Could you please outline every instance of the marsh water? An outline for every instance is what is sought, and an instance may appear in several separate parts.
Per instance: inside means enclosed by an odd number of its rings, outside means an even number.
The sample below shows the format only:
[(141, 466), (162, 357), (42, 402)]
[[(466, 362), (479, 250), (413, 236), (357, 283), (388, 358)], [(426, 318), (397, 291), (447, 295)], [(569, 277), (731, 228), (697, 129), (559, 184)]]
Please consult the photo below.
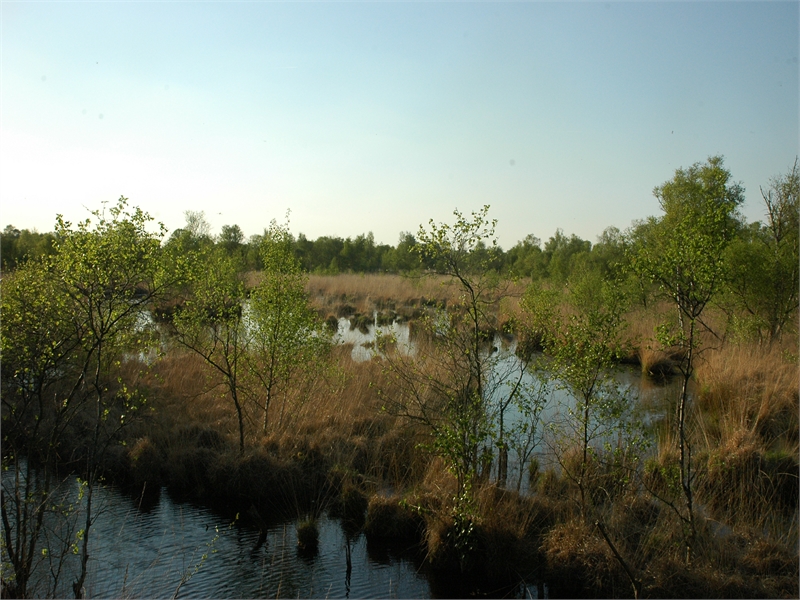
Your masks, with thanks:
[[(464, 586), (463, 582), (437, 580), (427, 573), (421, 556), (411, 548), (370, 543), (359, 531), (348, 531), (340, 521), (322, 515), (319, 521), (319, 548), (311, 555), (298, 551), (296, 520), (277, 521), (270, 526), (263, 544), (258, 545), (259, 533), (234, 515), (225, 515), (203, 506), (173, 500), (164, 487), (149, 506), (140, 506), (129, 496), (109, 485), (95, 488), (96, 521), (91, 530), (89, 572), (85, 587), (89, 597), (201, 597), (240, 598), (244, 597), (407, 598), (463, 597), (474, 594), (531, 598), (548, 597), (548, 587), (541, 582), (520, 582), (511, 589), (478, 591)], [(336, 337), (338, 343), (351, 344), (353, 360), (369, 360), (374, 354), (375, 330), (382, 329), (394, 335), (401, 350), (412, 353), (416, 350), (407, 324), (396, 323), (380, 329), (374, 324), (361, 331), (350, 327), (349, 321), (341, 319)], [(621, 370), (615, 374), (620, 387), (637, 398), (641, 420), (663, 412), (675, 387), (648, 384), (634, 370)], [(56, 590), (48, 589), (47, 558), (42, 558), (45, 576), (34, 591), (39, 595), (71, 596), (72, 578), (78, 567), (78, 558), (70, 553)], [(514, 340), (497, 338), (493, 350), (499, 353), (499, 365), (515, 367)], [(551, 390), (542, 417), (551, 419), (565, 398), (555, 386)], [(65, 479), (61, 486), (66, 498), (77, 499), (78, 487), (74, 477)], [(63, 539), (73, 539), (78, 528), (65, 519), (51, 530), (61, 529)], [(514, 481), (516, 465), (510, 464), (509, 481)], [(76, 513), (72, 517), (76, 524), (80, 515)], [(516, 418), (512, 409), (507, 418)], [(534, 374), (524, 375), (533, 382)]]
[[(508, 394), (509, 388), (502, 380), (514, 381), (521, 372), (521, 383), (532, 393), (537, 393), (537, 388), (543, 384), (541, 400), (543, 404), (538, 419), (542, 423), (552, 423), (564, 417), (568, 406), (574, 406), (574, 401), (565, 385), (556, 379), (552, 379), (546, 371), (538, 372), (524, 366), (517, 355), (517, 341), (514, 336), (496, 334), (486, 351), (494, 355), (491, 362), (493, 373), (488, 379), (487, 387), (492, 387), (495, 404), (501, 401), (504, 394)], [(625, 417), (646, 427), (652, 426), (667, 413), (679, 390), (679, 381), (675, 379), (658, 382), (643, 378), (638, 367), (623, 366), (616, 369), (611, 374), (614, 391), (630, 400), (631, 410)], [(334, 342), (351, 348), (350, 357), (357, 362), (369, 361), (376, 356), (375, 342), (378, 336), (388, 336), (394, 339), (394, 350), (408, 354), (416, 354), (417, 347), (408, 322), (395, 322), (379, 325), (376, 312), (371, 323), (356, 328), (355, 322), (345, 317), (339, 318), (337, 330), (334, 335)], [(520, 470), (519, 462), (511, 452), (508, 465), (509, 469), (508, 476), (509, 486), (519, 480), (521, 492), (528, 492), (528, 480)], [(543, 469), (554, 466), (552, 453), (540, 435), (540, 442), (533, 448), (531, 456), (535, 456)], [(523, 418), (518, 407), (511, 403), (506, 410), (504, 417), (506, 427), (511, 427)], [(595, 442), (609, 441), (600, 435)], [(534, 359), (529, 365), (537, 363)]]
[[(279, 521), (270, 527), (263, 543), (259, 544), (260, 532), (238, 522), (235, 516), (225, 516), (206, 507), (174, 501), (164, 487), (155, 503), (141, 507), (128, 495), (111, 486), (97, 486), (94, 497), (97, 519), (91, 530), (89, 570), (85, 585), (87, 597), (108, 598), (250, 598), (273, 597), (320, 598), (418, 598), (463, 597), (475, 592), (460, 581), (432, 579), (424, 569), (422, 557), (417, 550), (400, 545), (373, 543), (358, 531), (349, 531), (340, 521), (323, 516), (319, 519), (319, 548), (311, 554), (298, 550), (295, 520)], [(40, 597), (72, 597), (72, 580), (79, 567), (78, 556), (67, 551), (60, 579), (53, 590), (47, 557), (40, 556), (39, 579), (32, 580), (32, 595)], [(548, 597), (545, 584), (519, 582), (515, 587), (499, 590), (483, 590), (490, 596), (529, 598)], [(82, 515), (79, 509), (68, 518), (48, 525), (52, 541), (57, 536), (74, 540)], [(76, 500), (79, 487), (74, 478), (66, 478), (60, 487), (66, 500)], [(57, 544), (50, 544), (50, 556), (57, 562)]]
[[(402, 548), (370, 545), (363, 535), (347, 532), (338, 521), (323, 516), (319, 521), (320, 535), (318, 552), (309, 555), (298, 551), (295, 521), (274, 523), (268, 530), (265, 543), (257, 546), (259, 531), (238, 523), (235, 516), (226, 516), (205, 507), (174, 501), (164, 488), (154, 504), (147, 507), (137, 506), (131, 497), (109, 486), (97, 486), (94, 499), (98, 517), (91, 531), (89, 572), (85, 585), (88, 597), (129, 598), (211, 597), (220, 598), (300, 597), (360, 598), (365, 597), (431, 597), (431, 589), (415, 555)], [(55, 592), (48, 590), (49, 574), (34, 589), (37, 594), (67, 597), (72, 595), (71, 578), (78, 567), (77, 557), (69, 553), (64, 574)], [(73, 478), (61, 484), (74, 499), (79, 489)], [(62, 533), (74, 538), (68, 522), (60, 523)], [(78, 513), (69, 521), (80, 522)]]

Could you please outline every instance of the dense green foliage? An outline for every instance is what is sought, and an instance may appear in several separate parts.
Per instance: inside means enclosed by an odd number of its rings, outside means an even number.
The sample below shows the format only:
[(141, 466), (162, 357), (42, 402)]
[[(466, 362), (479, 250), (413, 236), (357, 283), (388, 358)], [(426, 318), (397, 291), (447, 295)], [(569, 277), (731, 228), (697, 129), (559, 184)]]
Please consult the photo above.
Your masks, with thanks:
[(241, 271), (235, 258), (225, 253), (223, 248), (208, 245), (191, 258), (188, 277), (189, 287), (187, 297), (178, 308), (172, 321), (176, 340), (183, 346), (201, 357), (223, 380), (235, 409), (239, 427), (239, 450), (244, 453), (245, 443), (244, 411), (241, 386), (245, 365), (247, 337), (243, 312), (243, 303), (245, 299), (245, 286)]
[[(651, 218), (644, 233), (630, 249), (632, 267), (643, 277), (656, 283), (677, 309), (677, 322), (664, 323), (660, 328), (658, 337), (663, 347), (675, 347), (681, 356), (677, 366), (683, 378), (681, 395), (678, 404), (677, 441), (679, 457), (677, 466), (679, 487), (683, 494), (684, 510), (678, 511), (685, 524), (685, 541), (688, 561), (692, 556), (696, 534), (693, 463), (687, 430), (689, 417), (689, 383), (694, 373), (697, 353), (701, 345), (700, 332), (710, 329), (703, 319), (706, 308), (720, 293), (723, 288), (727, 268), (723, 258), (741, 223), (738, 210), (744, 199), (742, 186), (731, 182), (730, 172), (724, 169), (722, 157), (710, 157), (706, 163), (697, 163), (686, 169), (677, 169), (674, 178), (653, 190), (664, 213), (661, 217)], [(668, 501), (674, 508), (678, 500), (669, 497)]]
[[(290, 235), (292, 250), (303, 270), (309, 273), (326, 274), (351, 273), (409, 273), (436, 268), (431, 259), (419, 253), (417, 237), (410, 232), (401, 232), (396, 246), (376, 243), (372, 232), (352, 238), (324, 236), (311, 240), (301, 233), (296, 237)], [(541, 241), (532, 234), (506, 252), (497, 246), (491, 249), (478, 245), (473, 251), (473, 260), (480, 262), (488, 270), (507, 275), (565, 281), (576, 264), (589, 259), (603, 270), (613, 269), (618, 257), (609, 253), (608, 245), (611, 240), (605, 232), (594, 251), (591, 243), (574, 235), (566, 236), (560, 228), (542, 247)], [(218, 245), (229, 255), (237, 257), (243, 270), (260, 270), (264, 267), (260, 251), (262, 242), (268, 234), (267, 230), (246, 240), (239, 225), (224, 225), (219, 236), (214, 238), (209, 234), (210, 228), (202, 214), (187, 211), (187, 224), (172, 232), (165, 244), (167, 248), (183, 253), (194, 252), (207, 245)], [(25, 230), (19, 231), (9, 225), (0, 236), (2, 242), (3, 270), (12, 270), (30, 257), (37, 257), (52, 251), (53, 234), (41, 234)]]
[[(701, 208), (682, 201), (698, 185), (706, 185), (711, 193), (719, 181), (692, 182), (694, 165), (675, 180), (655, 190), (662, 207), (677, 215), (675, 205), (682, 205), (683, 223), (690, 223), (694, 214), (700, 219), (693, 231), (701, 233), (692, 244), (702, 245), (709, 239), (724, 239), (724, 253), (715, 257), (725, 268), (715, 275), (715, 290), (725, 290), (724, 297), (718, 296), (718, 304), (730, 313), (730, 333), (774, 341), (791, 320), (797, 302), (798, 276), (798, 195), (800, 170), (796, 164), (784, 175), (776, 176), (762, 192), (766, 211), (764, 222), (745, 223), (733, 213), (720, 222), (711, 214), (697, 212)], [(646, 306), (657, 286), (634, 275), (647, 269), (646, 263), (661, 252), (673, 252), (659, 245), (654, 228), (672, 225), (654, 217), (635, 224), (625, 233), (612, 226), (604, 230), (594, 243), (559, 229), (544, 242), (532, 234), (508, 249), (478, 245), (471, 251), (471, 259), (487, 270), (508, 277), (520, 277), (562, 285), (576, 273), (589, 269), (616, 281), (633, 301)], [(420, 252), (418, 236), (402, 231), (395, 246), (376, 243), (371, 233), (350, 238), (323, 236), (313, 241), (300, 232), (296, 237), (288, 234), (287, 243), (304, 272), (322, 274), (353, 273), (416, 273), (438, 269), (431, 256)], [(246, 239), (239, 225), (224, 225), (219, 235), (214, 238), (202, 212), (186, 211), (186, 226), (174, 231), (164, 245), (173, 257), (184, 256), (207, 246), (216, 246), (234, 260), (241, 271), (259, 271), (264, 268), (261, 246), (269, 230)], [(36, 258), (53, 253), (57, 234), (18, 230), (9, 224), (0, 235), (0, 261), (4, 271), (13, 270), (30, 258)], [(743, 190), (737, 187), (729, 191), (736, 198), (720, 198), (719, 209), (733, 201), (741, 203)], [(630, 248), (644, 249), (635, 266), (630, 260), (638, 254)], [(722, 159), (714, 156), (709, 162), (721, 167)]]
[[(69, 545), (80, 558), (80, 571), (72, 585), (77, 598), (84, 593), (91, 526), (93, 522), (92, 501), (94, 485), (99, 480), (102, 457), (141, 402), (135, 390), (112, 376), (127, 354), (135, 353), (145, 346), (150, 333), (142, 314), (173, 285), (159, 244), (165, 231), (149, 232), (150, 217), (137, 208), (129, 209), (124, 197), (116, 205), (74, 225), (57, 216), (54, 253), (31, 259), (3, 280), (2, 307), (2, 347), (3, 469), (13, 468), (15, 477), (3, 479), (4, 566), (3, 588), (25, 597), (33, 569), (44, 557), (34, 552), (47, 513), (65, 510), (52, 495), (57, 486), (53, 476), (63, 467), (79, 468), (86, 482), (85, 521)], [(45, 476), (34, 476), (34, 460), (42, 463)]]
[[(497, 249), (494, 237), (495, 221), (488, 218), (488, 205), (468, 217), (456, 210), (454, 224), (430, 222), (427, 228), (419, 227), (418, 248), (422, 256), (456, 293), (457, 301), (422, 318), (421, 328), (428, 346), (410, 355), (388, 351), (379, 357), (391, 386), (381, 392), (384, 409), (407, 420), (421, 424), (432, 436), (427, 448), (442, 459), (456, 480), (457, 487), (451, 515), (452, 527), (448, 535), (457, 555), (461, 571), (466, 572), (475, 559), (478, 548), (475, 491), (481, 479), (488, 480), (496, 462), (496, 479), (502, 487), (507, 484), (509, 447), (517, 452), (521, 470), (530, 453), (543, 402), (540, 387), (523, 383), (527, 361), (504, 361), (495, 344), (496, 318), (498, 305), (507, 295), (507, 281), (490, 268)], [(518, 413), (514, 422), (507, 416), (512, 405)], [(378, 345), (386, 351), (388, 339)]]
[(40, 233), (26, 229), (18, 230), (12, 225), (7, 225), (0, 235), (0, 259), (2, 263), (2, 271), (12, 270), (30, 259), (37, 259), (54, 253), (55, 236), (51, 233)]
[(760, 340), (775, 341), (796, 313), (800, 286), (800, 261), (797, 256), (800, 232), (800, 170), (796, 161), (791, 170), (784, 175), (773, 178), (768, 188), (761, 191), (766, 211), (766, 220), (764, 224), (757, 222), (741, 228), (738, 234), (727, 249), (723, 258), (727, 268), (727, 306), (734, 324), (738, 325), (744, 334), (753, 333)]
[[(530, 334), (541, 339), (544, 352), (550, 357), (547, 367), (560, 387), (568, 391), (576, 403), (568, 406), (548, 424), (551, 435), (551, 446), (564, 474), (576, 484), (580, 492), (580, 510), (585, 517), (591, 514), (591, 492), (596, 489), (597, 463), (616, 470), (615, 477), (622, 481), (630, 475), (619, 468), (639, 454), (642, 437), (630, 421), (631, 398), (619, 388), (611, 370), (623, 352), (623, 314), (626, 307), (624, 295), (614, 282), (604, 279), (595, 271), (584, 271), (573, 276), (564, 290), (545, 290), (532, 284), (521, 302)], [(577, 449), (577, 460), (571, 453)]]

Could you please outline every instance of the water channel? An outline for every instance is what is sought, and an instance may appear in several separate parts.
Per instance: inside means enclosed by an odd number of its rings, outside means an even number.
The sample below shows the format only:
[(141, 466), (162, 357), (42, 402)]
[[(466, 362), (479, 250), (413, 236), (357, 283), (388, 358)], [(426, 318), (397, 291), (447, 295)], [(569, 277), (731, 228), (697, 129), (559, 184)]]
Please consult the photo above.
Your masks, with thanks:
[[(434, 598), (463, 597), (475, 592), (458, 580), (432, 579), (425, 569), (420, 552), (407, 546), (369, 541), (361, 532), (351, 531), (338, 520), (323, 515), (319, 521), (319, 549), (310, 555), (297, 549), (296, 521), (286, 521), (270, 526), (263, 544), (259, 544), (259, 532), (208, 508), (190, 503), (174, 501), (164, 487), (155, 503), (148, 507), (137, 506), (133, 498), (111, 486), (96, 486), (94, 496), (96, 520), (91, 531), (89, 570), (84, 589), (87, 597), (98, 598), (400, 598)], [(51, 574), (58, 562), (55, 539), (74, 540), (83, 516), (80, 508), (67, 519), (53, 521), (54, 515), (48, 514), (49, 559), (40, 550), (48, 545), (43, 542), (37, 552), (38, 567), (28, 589), (31, 597), (72, 597), (71, 584), (79, 570), (79, 557), (67, 551), (60, 567), (61, 575), (54, 590)], [(547, 597), (547, 585), (521, 582), (514, 588), (497, 590), (498, 596), (524, 598)], [(68, 502), (77, 500), (79, 486), (72, 476), (60, 485), (61, 498)]]

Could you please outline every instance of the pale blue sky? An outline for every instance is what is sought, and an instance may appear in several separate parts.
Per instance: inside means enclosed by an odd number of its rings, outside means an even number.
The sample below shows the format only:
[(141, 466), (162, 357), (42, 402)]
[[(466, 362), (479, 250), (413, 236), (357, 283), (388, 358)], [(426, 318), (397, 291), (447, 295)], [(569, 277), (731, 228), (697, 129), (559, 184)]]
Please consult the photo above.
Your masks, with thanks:
[(290, 211), (294, 234), (353, 236), (373, 230), (377, 241), (395, 244), (401, 231), (413, 231), (430, 219), (450, 221), (455, 207), (465, 213), (491, 203), (501, 244), (507, 248), (531, 233), (545, 240), (559, 227), (593, 241), (609, 224), (626, 229), (633, 220), (659, 213), (652, 189), (672, 176), (675, 169), (722, 153), (734, 178), (745, 185), (749, 220), (762, 218), (759, 187), (790, 167), (798, 153), (798, 2), (374, 3), (156, 2), (2, 2), (2, 58), (0, 166), (0, 224), (50, 231), (58, 212), (75, 221), (123, 194), (172, 229), (182, 226), (184, 210), (204, 210), (216, 233), (223, 224), (238, 224), (250, 236)]

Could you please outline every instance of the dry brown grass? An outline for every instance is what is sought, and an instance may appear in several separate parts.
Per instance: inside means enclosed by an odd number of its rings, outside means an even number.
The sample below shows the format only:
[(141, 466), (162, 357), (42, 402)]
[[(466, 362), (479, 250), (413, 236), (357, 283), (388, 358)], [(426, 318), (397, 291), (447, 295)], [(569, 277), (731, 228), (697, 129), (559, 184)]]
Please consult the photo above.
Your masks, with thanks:
[(796, 514), (798, 503), (798, 467), (796, 455), (788, 455), (784, 453), (766, 452), (756, 436), (750, 431), (741, 430), (725, 441), (723, 445), (707, 454), (706, 464), (701, 465), (701, 475), (697, 485), (698, 497), (710, 515), (742, 531), (753, 526), (774, 538), (796, 543)]
[(631, 362), (639, 361), (643, 375), (662, 376), (669, 373), (674, 366), (669, 352), (661, 347), (655, 338), (656, 327), (666, 319), (669, 308), (665, 303), (647, 310), (639, 308), (626, 315), (626, 335), (629, 341), (631, 356)]
[(367, 537), (382, 539), (402, 540), (419, 543), (424, 535), (425, 527), (425, 522), (420, 512), (408, 504), (403, 502), (399, 496), (385, 496), (376, 493), (370, 498), (367, 510), (367, 516), (364, 528)]
[(169, 441), (172, 427), (177, 426), (182, 428), (199, 427), (212, 427), (217, 433), (234, 441), (238, 433), (233, 404), (221, 382), (199, 356), (191, 353), (175, 350), (156, 364), (153, 369), (152, 378), (152, 388), (156, 390), (150, 406), (157, 414), (153, 424), (168, 428), (155, 433), (165, 435)]
[(798, 427), (800, 368), (795, 360), (785, 358), (779, 346), (769, 347), (752, 344), (742, 345), (727, 344), (720, 349), (707, 351), (702, 356), (697, 369), (699, 422), (708, 449), (726, 444), (732, 437), (743, 431), (753, 432), (765, 448), (772, 449), (780, 447), (797, 451)]
[(586, 589), (590, 589), (599, 596), (620, 597), (632, 595), (631, 586), (623, 570), (604, 541), (594, 527), (580, 519), (573, 519), (557, 525), (546, 535), (542, 547), (548, 573), (557, 586), (559, 594), (567, 594), (562, 597), (574, 597)]
[(342, 274), (332, 276), (310, 275), (306, 287), (308, 293), (313, 305), (321, 312), (335, 312), (338, 306), (350, 306), (355, 313), (370, 314), (374, 311), (387, 309), (396, 310), (404, 307), (417, 308), (433, 303), (452, 303), (457, 297), (453, 287), (446, 285), (446, 279), (441, 277), (406, 277), (398, 275), (363, 274)]
[[(390, 321), (397, 316), (407, 319), (416, 319), (423, 315), (426, 308), (452, 306), (459, 302), (460, 289), (451, 279), (441, 276), (430, 275), (414, 277), (395, 275), (365, 274), (342, 274), (332, 276), (310, 275), (306, 288), (312, 304), (320, 315), (326, 318), (350, 317), (365, 315), (371, 323), (373, 313), (377, 312), (379, 319)], [(506, 282), (503, 300), (494, 308), (497, 327), (505, 331), (513, 330), (520, 316), (519, 300), (525, 289), (525, 282)]]
[[(238, 454), (238, 424), (230, 396), (208, 366), (191, 354), (176, 352), (156, 365), (151, 376), (153, 391), (148, 418), (130, 432), (130, 462), (137, 467), (131, 474), (137, 482), (145, 478), (155, 482), (161, 478), (178, 496), (214, 502), (261, 502), (278, 510), (314, 506), (319, 510), (349, 494), (361, 494), (390, 485), (400, 488), (413, 485), (424, 476), (430, 458), (417, 450), (421, 432), (399, 424), (380, 410), (376, 385), (383, 385), (381, 366), (376, 362), (354, 363), (345, 349), (335, 347), (333, 360), (339, 364), (318, 384), (290, 397), (283, 423), (273, 419), (266, 435), (262, 431), (263, 411), (244, 393), (246, 449), (243, 455)], [(144, 467), (152, 468), (154, 455), (160, 457), (161, 467), (145, 477)]]
[[(684, 561), (680, 523), (669, 509), (655, 499), (634, 495), (618, 503), (604, 516), (607, 533), (641, 588), (642, 597), (723, 597), (727, 598), (796, 597), (798, 558), (791, 545), (765, 538), (761, 532), (738, 533), (710, 520), (698, 520), (698, 536), (693, 560), (690, 566)], [(575, 514), (563, 513), (544, 536), (541, 548), (547, 581), (553, 594), (563, 597), (584, 597), (587, 592), (599, 597), (632, 597), (633, 585), (592, 519), (586, 520)]]

